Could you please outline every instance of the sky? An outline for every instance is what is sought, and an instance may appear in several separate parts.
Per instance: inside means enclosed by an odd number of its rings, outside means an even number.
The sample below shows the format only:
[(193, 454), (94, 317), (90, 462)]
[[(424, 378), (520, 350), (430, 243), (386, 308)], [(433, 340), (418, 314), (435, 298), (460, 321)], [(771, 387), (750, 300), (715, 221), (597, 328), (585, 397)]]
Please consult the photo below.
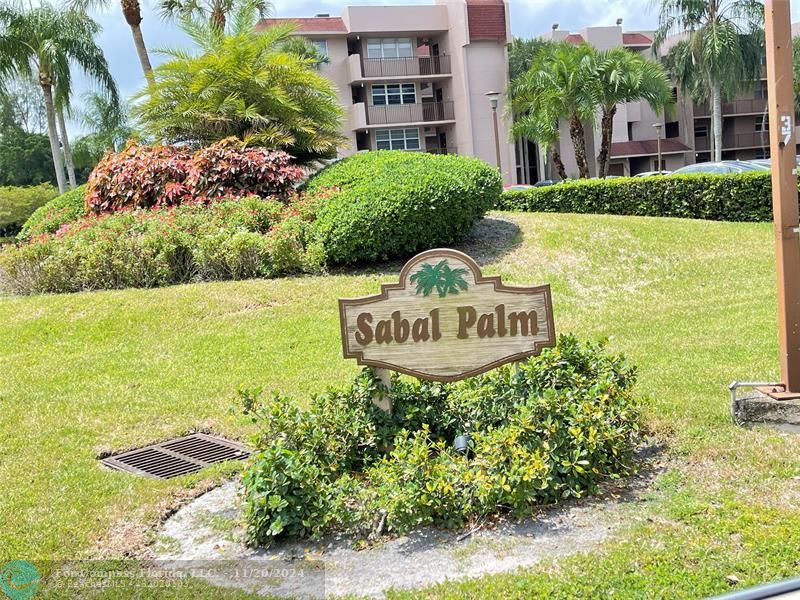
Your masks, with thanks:
[[(535, 37), (547, 31), (556, 22), (561, 28), (576, 31), (587, 26), (614, 25), (618, 18), (623, 18), (623, 30), (655, 29), (657, 16), (649, 0), (510, 0), (512, 32), (516, 37)], [(117, 0), (109, 0), (109, 7), (101, 12), (91, 13), (103, 28), (99, 41), (108, 59), (111, 71), (119, 86), (123, 97), (128, 97), (142, 87), (144, 80), (134, 48), (130, 30), (124, 20)], [(153, 63), (157, 64), (160, 59), (155, 49), (167, 47), (189, 47), (191, 43), (174, 24), (164, 20), (158, 15), (158, 0), (140, 0), (143, 10), (142, 31)], [(340, 14), (345, 5), (387, 3), (380, 0), (273, 0), (277, 17), (309, 17), (319, 13)], [(75, 88), (78, 94), (91, 88), (82, 77), (77, 76)], [(800, 0), (795, 0), (792, 10), (793, 22), (800, 21)], [(425, 0), (393, 0), (388, 3), (399, 4), (426, 3)], [(72, 129), (80, 129), (79, 125), (73, 122)], [(80, 101), (76, 95), (76, 105)]]

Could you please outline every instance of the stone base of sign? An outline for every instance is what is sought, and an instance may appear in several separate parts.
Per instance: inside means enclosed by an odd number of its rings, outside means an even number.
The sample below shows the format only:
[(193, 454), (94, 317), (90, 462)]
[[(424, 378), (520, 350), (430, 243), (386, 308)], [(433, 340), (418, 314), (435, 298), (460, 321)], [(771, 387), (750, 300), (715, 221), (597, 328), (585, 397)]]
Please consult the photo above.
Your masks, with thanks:
[(740, 395), (732, 405), (732, 412), (734, 419), (738, 424), (748, 427), (759, 425), (767, 426), (778, 430), (795, 433), (800, 433), (800, 400), (776, 400), (759, 391), (754, 391)]

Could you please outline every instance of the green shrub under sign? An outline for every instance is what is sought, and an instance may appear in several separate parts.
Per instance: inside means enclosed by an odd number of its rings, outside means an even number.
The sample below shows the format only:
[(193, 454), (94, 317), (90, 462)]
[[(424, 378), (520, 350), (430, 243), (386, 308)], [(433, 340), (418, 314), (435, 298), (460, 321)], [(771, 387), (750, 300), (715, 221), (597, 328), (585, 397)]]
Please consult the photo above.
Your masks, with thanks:
[(679, 175), (601, 180), (583, 180), (521, 190), (504, 192), (496, 207), (501, 210), (542, 212), (609, 214), (664, 217), (676, 217), (726, 221), (768, 221), (772, 219), (771, 181), (769, 172), (758, 172), (733, 175)]
[[(403, 532), (420, 525), (459, 527), (483, 515), (510, 511), (516, 515), (527, 515), (538, 505), (593, 492), (601, 479), (629, 473), (638, 432), (639, 407), (631, 392), (636, 371), (621, 357), (608, 354), (601, 345), (580, 342), (573, 336), (561, 336), (557, 346), (521, 364), (519, 372), (509, 366), (454, 384), (433, 383), (394, 376), (392, 386), (393, 413), (384, 413), (371, 402), (381, 383), (366, 369), (351, 386), (312, 398), (308, 410), (298, 409), (298, 403), (281, 396), (264, 397), (260, 390), (241, 390), (245, 410), (260, 427), (255, 452), (243, 477), (249, 542), (266, 546), (279, 536), (318, 536), (336, 529), (366, 536), (389, 532)], [(469, 449), (465, 454), (454, 449), (455, 436), (470, 435)]]

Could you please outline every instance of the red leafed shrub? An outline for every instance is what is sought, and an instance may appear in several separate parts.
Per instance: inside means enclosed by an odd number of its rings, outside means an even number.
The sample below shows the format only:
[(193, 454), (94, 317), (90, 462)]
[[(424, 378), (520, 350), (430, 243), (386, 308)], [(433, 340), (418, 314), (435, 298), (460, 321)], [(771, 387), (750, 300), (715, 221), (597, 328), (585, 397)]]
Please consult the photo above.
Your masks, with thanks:
[(207, 202), (230, 198), (251, 196), (288, 198), (294, 184), (303, 177), (302, 169), (292, 164), (290, 156), (284, 152), (267, 150), (263, 148), (247, 148), (234, 138), (229, 138), (193, 152), (187, 149), (174, 146), (146, 146), (130, 142), (122, 152), (106, 154), (90, 175), (86, 190), (86, 207), (95, 212), (104, 212), (130, 208), (146, 208), (177, 205), (186, 202)]
[(87, 183), (85, 199), (88, 209), (97, 212), (115, 211), (125, 208), (147, 208), (177, 204), (185, 199), (186, 191), (183, 183), (186, 177), (191, 153), (188, 149), (175, 146), (156, 145), (152, 146), (140, 145), (131, 140), (121, 152), (106, 154), (92, 172)]
[(185, 184), (196, 199), (205, 199), (214, 200), (226, 196), (237, 195), (278, 196), (284, 198), (292, 191), (294, 183), (302, 179), (303, 171), (300, 167), (291, 164), (291, 158), (287, 153), (255, 147), (251, 148), (243, 147), (242, 142), (231, 137), (207, 147), (199, 149), (193, 154)]

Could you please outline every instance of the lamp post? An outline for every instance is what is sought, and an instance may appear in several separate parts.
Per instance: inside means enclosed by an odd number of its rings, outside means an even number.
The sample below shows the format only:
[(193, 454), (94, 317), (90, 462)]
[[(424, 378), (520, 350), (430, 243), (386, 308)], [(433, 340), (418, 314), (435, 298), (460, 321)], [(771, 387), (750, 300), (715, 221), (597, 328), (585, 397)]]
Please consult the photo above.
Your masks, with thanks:
[(660, 174), (662, 170), (662, 158), (661, 139), (662, 123), (658, 122), (652, 126), (656, 129), (657, 139), (657, 167), (656, 171)]
[(495, 143), (496, 165), (498, 169), (501, 169), (500, 145), (499, 138), (498, 118), (497, 111), (499, 102), (500, 92), (494, 91), (486, 92), (486, 95), (489, 99), (490, 106), (492, 110), (493, 119), (494, 139)]

